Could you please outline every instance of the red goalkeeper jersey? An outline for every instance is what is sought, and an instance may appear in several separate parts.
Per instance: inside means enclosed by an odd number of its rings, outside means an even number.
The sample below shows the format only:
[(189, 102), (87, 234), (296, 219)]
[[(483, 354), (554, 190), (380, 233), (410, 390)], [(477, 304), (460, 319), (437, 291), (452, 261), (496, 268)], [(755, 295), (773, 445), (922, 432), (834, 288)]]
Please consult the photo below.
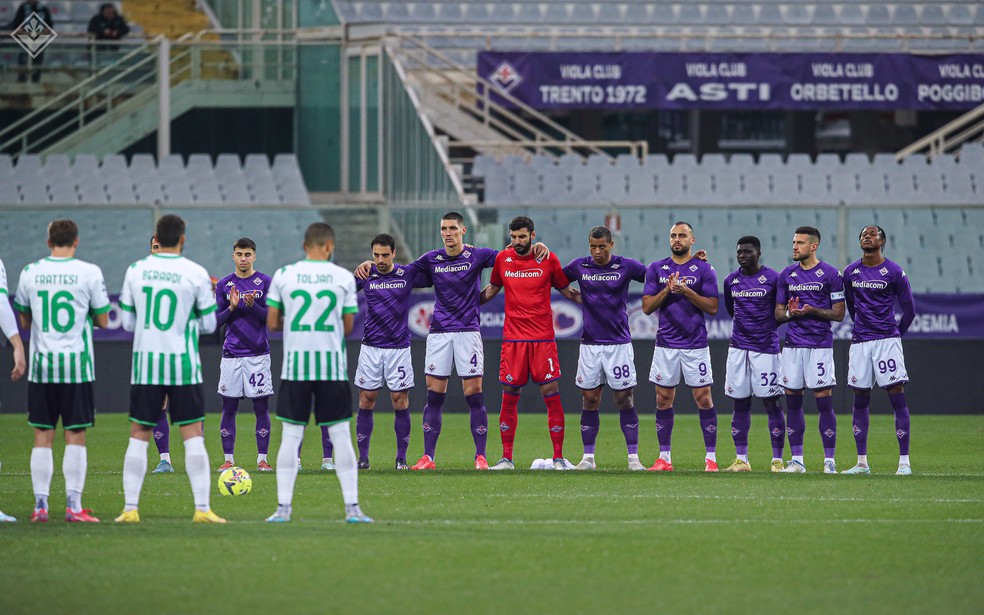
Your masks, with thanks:
[(556, 255), (552, 253), (546, 260), (538, 263), (531, 253), (524, 256), (519, 255), (510, 247), (498, 252), (490, 279), (491, 284), (505, 288), (505, 317), (503, 341), (553, 341), (555, 337), (550, 297), (552, 288), (565, 289), (569, 282)]

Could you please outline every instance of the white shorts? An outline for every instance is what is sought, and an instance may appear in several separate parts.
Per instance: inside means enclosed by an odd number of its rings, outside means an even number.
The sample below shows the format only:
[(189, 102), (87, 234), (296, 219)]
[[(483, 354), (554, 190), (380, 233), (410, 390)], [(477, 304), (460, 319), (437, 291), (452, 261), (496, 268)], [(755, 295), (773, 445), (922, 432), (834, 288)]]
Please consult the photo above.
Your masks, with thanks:
[(589, 345), (581, 344), (579, 352), (579, 357), (576, 378), (576, 385), (582, 389), (594, 389), (606, 383), (614, 391), (629, 389), (637, 384), (636, 372), (634, 364), (634, 352), (631, 343), (607, 345)]
[(650, 374), (650, 381), (658, 386), (669, 388), (675, 387), (679, 384), (682, 373), (685, 384), (692, 388), (697, 388), (709, 386), (713, 383), (713, 378), (708, 347), (696, 349), (675, 349), (656, 346), (654, 352)]
[(444, 378), (449, 377), (453, 366), (457, 374), (463, 378), (481, 377), (484, 373), (484, 350), (480, 333), (476, 332), (444, 332), (428, 334), (426, 343), (425, 370), (426, 375)]
[(864, 342), (854, 343), (850, 346), (848, 375), (849, 387), (861, 389), (871, 389), (875, 381), (880, 388), (887, 388), (900, 384), (908, 382), (908, 377), (905, 365), (902, 346), (900, 338), (889, 338)]
[(781, 384), (787, 389), (794, 390), (810, 389), (815, 390), (831, 388), (837, 384), (834, 371), (833, 348), (783, 348), (780, 357)]
[(251, 357), (225, 357), (221, 358), (218, 393), (224, 397), (235, 398), (248, 398), (252, 399), (272, 396), (274, 393), (271, 372), (271, 358), (269, 354)]
[(760, 398), (768, 398), (780, 395), (784, 392), (780, 381), (780, 367), (779, 354), (764, 353), (734, 348), (729, 348), (725, 384), (726, 395), (733, 398), (741, 399), (753, 396)]
[(355, 379), (355, 383), (358, 388), (368, 391), (374, 391), (382, 388), (384, 381), (388, 389), (392, 392), (398, 392), (413, 389), (414, 381), (414, 373), (412, 368), (410, 347), (391, 349), (381, 348), (363, 345), (360, 351)]

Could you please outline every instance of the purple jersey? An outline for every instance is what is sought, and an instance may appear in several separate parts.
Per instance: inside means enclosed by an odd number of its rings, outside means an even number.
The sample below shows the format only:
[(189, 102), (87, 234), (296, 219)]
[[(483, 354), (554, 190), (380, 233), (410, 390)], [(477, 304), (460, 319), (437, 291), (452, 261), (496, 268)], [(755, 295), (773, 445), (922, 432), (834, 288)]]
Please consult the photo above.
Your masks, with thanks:
[(379, 348), (405, 348), (410, 346), (411, 336), (408, 326), (408, 313), (413, 288), (430, 286), (427, 274), (418, 268), (395, 264), (393, 270), (386, 274), (380, 274), (374, 264), (367, 280), (356, 279), (357, 291), (364, 291), (367, 311), (364, 329), (363, 344)]
[[(226, 325), (223, 353), (223, 357), (247, 357), (264, 355), (270, 353), (267, 331), (267, 295), (271, 282), (271, 277), (259, 272), (255, 272), (248, 278), (241, 278), (235, 273), (228, 275), (216, 283), (215, 292), (217, 307), (217, 321), (219, 326)], [(232, 287), (236, 287), (241, 297), (238, 307), (233, 311), (229, 310), (230, 303), (229, 296)], [(254, 298), (254, 306), (247, 307), (242, 297), (251, 293)]]
[(480, 289), (482, 271), (493, 266), (498, 250), (486, 248), (467, 247), (455, 257), (448, 256), (444, 249), (434, 250), (426, 253), (409, 266), (419, 268), (428, 275), (435, 290), (436, 301), (430, 325), (430, 332), (453, 332), (480, 331), (479, 311)]
[(860, 259), (847, 267), (844, 274), (845, 296), (854, 318), (852, 342), (863, 342), (901, 336), (895, 317), (895, 301), (904, 304), (913, 302), (912, 291), (907, 277), (899, 264), (887, 259), (881, 265), (867, 268)]
[[(786, 304), (794, 297), (798, 297), (800, 308), (807, 304), (820, 309), (831, 309), (834, 304), (844, 301), (844, 289), (843, 278), (835, 267), (824, 262), (820, 262), (811, 269), (803, 269), (798, 262), (787, 267), (779, 274), (776, 297), (776, 304)], [(789, 347), (812, 348), (833, 348), (832, 326), (830, 321), (813, 317), (792, 319), (788, 324), (784, 346)]]
[[(708, 344), (704, 313), (683, 296), (669, 293), (658, 309), (659, 321), (656, 345), (666, 348), (689, 349), (705, 348)], [(682, 264), (677, 264), (670, 257), (650, 264), (647, 269), (644, 295), (650, 296), (658, 294), (667, 284), (670, 275), (676, 272), (680, 280), (690, 287), (700, 296), (718, 298), (716, 275), (712, 266), (701, 260), (693, 258)]]
[(778, 275), (776, 271), (767, 267), (763, 267), (756, 273), (746, 277), (740, 268), (727, 276), (724, 281), (724, 292), (725, 304), (729, 314), (733, 317), (733, 326), (730, 346), (738, 349), (770, 354), (779, 354), (778, 324), (775, 318), (776, 290)]
[(595, 264), (592, 256), (574, 259), (562, 270), (571, 282), (577, 281), (582, 297), (583, 326), (581, 340), (583, 344), (609, 345), (630, 343), (630, 338), (626, 308), (629, 285), (632, 280), (644, 283), (646, 275), (646, 266), (633, 259), (613, 255), (607, 265), (600, 266)]

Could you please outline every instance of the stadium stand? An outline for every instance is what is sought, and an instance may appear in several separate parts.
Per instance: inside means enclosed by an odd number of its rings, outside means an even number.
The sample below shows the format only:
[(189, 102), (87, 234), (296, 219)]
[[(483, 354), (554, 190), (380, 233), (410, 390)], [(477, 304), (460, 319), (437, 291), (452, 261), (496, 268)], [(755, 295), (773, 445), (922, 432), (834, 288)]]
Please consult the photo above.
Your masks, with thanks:
[(163, 158), (159, 166), (150, 154), (135, 154), (128, 165), (123, 155), (105, 156), (100, 163), (93, 155), (79, 154), (72, 163), (67, 155), (50, 155), (43, 161), (39, 155), (27, 154), (13, 160), (8, 154), (0, 156), (0, 205), (35, 205), (42, 204), (65, 205), (143, 204), (190, 205), (310, 205), (311, 202), (295, 155), (277, 155), (272, 168), (266, 155), (248, 154), (244, 167), (237, 154), (221, 154), (214, 165), (209, 155), (192, 154), (185, 168), (180, 156), (173, 155)]

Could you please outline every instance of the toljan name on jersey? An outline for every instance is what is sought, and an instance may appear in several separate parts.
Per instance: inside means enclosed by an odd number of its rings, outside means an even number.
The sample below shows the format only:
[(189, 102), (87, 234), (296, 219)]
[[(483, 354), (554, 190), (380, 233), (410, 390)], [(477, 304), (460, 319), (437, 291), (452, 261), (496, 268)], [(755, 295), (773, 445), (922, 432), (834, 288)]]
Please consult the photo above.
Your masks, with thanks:
[(333, 281), (333, 276), (329, 274), (296, 273), (296, 282), (304, 284), (331, 284)]
[(34, 279), (35, 284), (40, 285), (76, 285), (78, 282), (78, 276), (74, 274), (35, 274)]

